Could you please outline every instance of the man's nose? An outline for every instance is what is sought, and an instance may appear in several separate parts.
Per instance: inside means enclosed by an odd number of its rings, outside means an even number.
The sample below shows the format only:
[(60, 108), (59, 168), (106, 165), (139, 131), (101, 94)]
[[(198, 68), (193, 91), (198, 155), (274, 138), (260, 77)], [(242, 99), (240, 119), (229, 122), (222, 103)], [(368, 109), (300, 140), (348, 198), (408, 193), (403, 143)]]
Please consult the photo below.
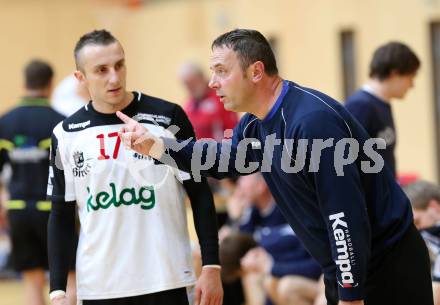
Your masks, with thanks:
[(109, 78), (110, 83), (118, 83), (120, 81), (120, 77), (117, 71), (114, 70), (116, 69), (112, 69), (110, 73), (111, 74), (110, 76), (110, 80)]
[(215, 76), (216, 75), (212, 75), (210, 80), (208, 86), (213, 89), (217, 89), (219, 88), (219, 84)]

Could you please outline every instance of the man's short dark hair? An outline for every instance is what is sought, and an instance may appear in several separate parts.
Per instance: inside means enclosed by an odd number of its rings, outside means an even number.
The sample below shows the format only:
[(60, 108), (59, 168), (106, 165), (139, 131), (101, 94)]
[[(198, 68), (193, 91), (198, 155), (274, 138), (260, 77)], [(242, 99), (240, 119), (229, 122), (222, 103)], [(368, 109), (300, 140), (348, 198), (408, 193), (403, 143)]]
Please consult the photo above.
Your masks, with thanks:
[(431, 200), (436, 200), (440, 205), (440, 187), (434, 184), (427, 181), (422, 180), (418, 180), (418, 181), (411, 183), (404, 187), (404, 191), (410, 200), (411, 204), (414, 209), (424, 210), (427, 209), (429, 204)]
[(237, 232), (233, 232), (222, 240), (220, 244), (219, 251), (220, 260), (222, 268), (222, 277), (223, 281), (228, 282), (232, 282), (235, 278), (237, 272), (241, 269), (241, 265), (240, 260), (249, 250), (258, 246), (256, 242), (251, 235), (245, 233)]
[(24, 72), (25, 85), (27, 89), (34, 90), (38, 90), (47, 88), (50, 84), (52, 80), (54, 73), (52, 68), (49, 63), (38, 59), (34, 59), (29, 62), (25, 67), (23, 72)]
[(383, 80), (389, 77), (393, 71), (397, 72), (400, 75), (410, 75), (416, 73), (420, 66), (420, 61), (415, 53), (405, 44), (398, 42), (390, 42), (381, 46), (374, 52), (370, 65), (370, 77), (374, 77)]
[(278, 74), (278, 70), (274, 54), (269, 43), (261, 33), (255, 30), (245, 29), (237, 29), (223, 34), (214, 40), (211, 47), (213, 49), (217, 47), (227, 47), (236, 52), (242, 68), (244, 72), (251, 64), (257, 61), (263, 62), (267, 74), (272, 76)]
[(112, 44), (118, 40), (108, 31), (104, 30), (94, 30), (94, 31), (84, 34), (75, 45), (74, 52), (75, 61), (77, 69), (80, 69), (79, 62), (79, 53), (85, 46), (90, 45), (97, 45), (106, 46)]

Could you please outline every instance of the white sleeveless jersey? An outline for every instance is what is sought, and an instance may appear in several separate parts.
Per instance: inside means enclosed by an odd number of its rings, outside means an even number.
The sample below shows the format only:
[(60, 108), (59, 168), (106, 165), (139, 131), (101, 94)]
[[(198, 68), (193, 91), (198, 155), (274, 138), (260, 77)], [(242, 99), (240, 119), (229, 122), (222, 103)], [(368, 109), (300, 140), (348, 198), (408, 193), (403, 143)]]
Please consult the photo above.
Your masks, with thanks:
[[(115, 114), (100, 114), (89, 104), (55, 127), (52, 141), (51, 164), (48, 188), (48, 195), (53, 200), (62, 200), (69, 204), (76, 201), (81, 226), (76, 265), (78, 299), (105, 299), (140, 295), (192, 285), (196, 282), (192, 264), (187, 226), (182, 179), (189, 179), (190, 175), (178, 171), (125, 148), (118, 137), (118, 133), (123, 125)], [(182, 129), (178, 132), (185, 137), (193, 136), (192, 128), (179, 106), (151, 97), (135, 93), (135, 100), (122, 112), (136, 119), (157, 135), (173, 135), (166, 129), (171, 125), (176, 125)]]

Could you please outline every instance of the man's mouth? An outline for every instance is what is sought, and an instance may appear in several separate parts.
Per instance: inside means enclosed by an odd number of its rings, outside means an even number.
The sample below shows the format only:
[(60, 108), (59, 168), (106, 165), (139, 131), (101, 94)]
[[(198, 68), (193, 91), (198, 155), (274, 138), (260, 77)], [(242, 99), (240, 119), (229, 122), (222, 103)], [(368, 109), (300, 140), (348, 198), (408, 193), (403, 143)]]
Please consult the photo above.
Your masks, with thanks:
[(120, 91), (121, 87), (117, 88), (108, 90), (108, 92), (113, 93), (118, 93)]

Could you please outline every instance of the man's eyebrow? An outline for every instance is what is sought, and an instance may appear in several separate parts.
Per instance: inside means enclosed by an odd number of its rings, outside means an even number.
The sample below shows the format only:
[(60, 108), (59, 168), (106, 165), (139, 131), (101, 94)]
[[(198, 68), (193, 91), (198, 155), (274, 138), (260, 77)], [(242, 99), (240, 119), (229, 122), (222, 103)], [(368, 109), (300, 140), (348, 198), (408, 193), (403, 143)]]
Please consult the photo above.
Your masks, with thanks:
[[(98, 64), (94, 66), (93, 65), (93, 69), (97, 69), (108, 66), (108, 64)], [(125, 63), (125, 58), (119, 60), (114, 64), (118, 64)]]
[(218, 68), (219, 67), (223, 66), (223, 64), (219, 63), (216, 64), (211, 66), (210, 69)]
[(106, 64), (99, 64), (94, 66), (93, 65), (93, 69), (96, 69), (101, 68), (107, 66)]

